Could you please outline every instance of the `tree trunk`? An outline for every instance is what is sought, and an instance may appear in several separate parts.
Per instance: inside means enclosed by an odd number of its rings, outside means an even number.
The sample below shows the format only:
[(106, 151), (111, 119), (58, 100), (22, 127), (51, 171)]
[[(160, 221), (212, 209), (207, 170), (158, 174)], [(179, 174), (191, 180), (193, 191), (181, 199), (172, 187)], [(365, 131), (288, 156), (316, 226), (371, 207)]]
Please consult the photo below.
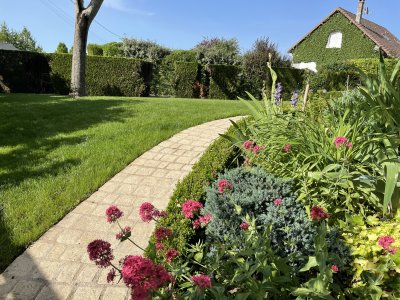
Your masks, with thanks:
[(100, 8), (104, 0), (92, 0), (86, 9), (83, 5), (83, 0), (75, 0), (75, 27), (74, 40), (71, 75), (71, 95), (74, 97), (86, 96), (85, 71), (86, 73), (86, 51), (88, 35), (90, 25)]

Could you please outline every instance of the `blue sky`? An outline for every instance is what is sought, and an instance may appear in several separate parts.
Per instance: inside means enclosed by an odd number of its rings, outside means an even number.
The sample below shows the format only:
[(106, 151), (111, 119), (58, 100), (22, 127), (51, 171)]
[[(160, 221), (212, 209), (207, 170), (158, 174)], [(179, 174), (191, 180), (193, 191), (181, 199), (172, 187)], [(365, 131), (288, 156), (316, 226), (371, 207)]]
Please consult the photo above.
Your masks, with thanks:
[[(199, 1), (187, 0), (105, 0), (103, 5), (96, 19), (101, 25), (93, 22), (89, 35), (89, 42), (101, 44), (112, 41), (118, 41), (120, 37), (129, 37), (153, 40), (165, 46), (176, 49), (190, 49), (205, 37), (237, 38), (243, 51), (247, 51), (258, 37), (266, 36), (279, 45), (279, 49), (284, 53), (305, 34), (329, 14), (335, 7), (340, 6), (355, 13), (358, 0), (280, 0), (276, 1), (262, 0), (203, 0)], [(11, 28), (19, 30), (24, 26), (28, 27), (39, 44), (48, 52), (53, 52), (59, 42), (65, 42), (69, 48), (73, 40), (73, 0), (14, 0), (10, 1), (0, 0), (0, 22), (5, 21)], [(400, 6), (400, 0), (366, 0), (369, 11), (367, 18), (387, 28), (400, 39), (400, 23), (398, 17)], [(109, 31), (100, 26), (105, 26)]]

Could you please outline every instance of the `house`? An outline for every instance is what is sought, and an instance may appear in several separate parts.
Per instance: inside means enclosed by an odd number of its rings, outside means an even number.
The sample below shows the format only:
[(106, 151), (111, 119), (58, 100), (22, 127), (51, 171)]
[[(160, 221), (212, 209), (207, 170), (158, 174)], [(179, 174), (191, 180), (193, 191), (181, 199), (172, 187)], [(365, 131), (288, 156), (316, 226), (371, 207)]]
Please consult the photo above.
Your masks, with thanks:
[(19, 51), (14, 45), (4, 42), (0, 42), (0, 50), (18, 51)]
[(365, 0), (359, 0), (357, 14), (354, 14), (340, 7), (336, 8), (328, 17), (321, 22), (292, 47), (288, 50), (293, 56), (293, 67), (301, 69), (309, 69), (317, 72), (317, 65), (331, 63), (350, 59), (367, 58), (374, 58), (379, 56), (379, 50), (382, 51), (385, 57), (394, 58), (400, 58), (400, 41), (387, 29), (375, 23), (363, 18)]

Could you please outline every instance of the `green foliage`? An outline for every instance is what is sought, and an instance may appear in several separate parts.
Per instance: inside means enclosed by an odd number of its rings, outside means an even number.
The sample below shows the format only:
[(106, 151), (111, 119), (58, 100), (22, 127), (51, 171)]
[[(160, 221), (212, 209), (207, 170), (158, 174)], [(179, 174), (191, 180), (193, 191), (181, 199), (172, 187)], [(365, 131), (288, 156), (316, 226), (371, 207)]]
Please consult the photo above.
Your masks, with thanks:
[[(259, 168), (246, 169), (242, 168), (235, 168), (218, 177), (218, 181), (213, 183), (207, 190), (207, 196), (203, 214), (211, 213), (213, 218), (206, 228), (207, 243), (213, 244), (217, 242), (229, 243), (239, 237), (241, 230), (239, 226), (243, 221), (241, 215), (247, 215), (255, 219), (256, 225), (264, 228), (271, 226), (269, 237), (272, 249), (281, 257), (287, 257), (292, 266), (301, 267), (304, 257), (314, 255), (315, 248), (313, 242), (317, 232), (313, 222), (311, 222), (302, 203), (298, 201), (292, 183), (272, 176)], [(346, 249), (337, 239), (333, 239), (332, 244), (337, 246), (337, 254), (342, 258), (334, 263), (344, 267), (346, 261)], [(218, 190), (218, 182), (225, 179), (234, 187), (221, 194)], [(277, 199), (282, 199), (282, 204), (278, 205), (273, 202)], [(235, 214), (236, 208), (240, 207), (240, 215)]]
[(68, 53), (68, 49), (66, 45), (65, 44), (65, 43), (60, 42), (57, 47), (55, 51), (55, 53), (60, 54), (66, 54)]
[(151, 41), (133, 39), (123, 38), (122, 49), (125, 57), (129, 57), (139, 59), (150, 62), (156, 65), (158, 65), (164, 57), (171, 53), (171, 50), (156, 43)]
[[(110, 57), (101, 57), (89, 56), (87, 59), (87, 70), (86, 77), (87, 91), (88, 95), (103, 95), (126, 96), (144, 96), (148, 90), (145, 85), (149, 83), (151, 75), (151, 64), (138, 60), (124, 58)], [(52, 54), (49, 57), (49, 63), (52, 71), (51, 75), (55, 93), (68, 94), (69, 90), (72, 56), (66, 54), (62, 55)]]
[(112, 57), (123, 57), (124, 55), (124, 53), (122, 47), (122, 43), (120, 42), (112, 42), (102, 45), (103, 52), (103, 56)]
[(359, 85), (361, 81), (360, 74), (358, 68), (354, 64), (346, 62), (334, 62), (334, 63), (318, 65), (318, 73), (313, 74), (310, 78), (310, 88), (317, 90), (323, 89), (327, 91), (335, 91), (333, 90), (341, 91), (354, 88)]
[(200, 91), (199, 78), (199, 74), (200, 70), (197, 62), (175, 62), (175, 91), (174, 96), (182, 98), (199, 98)]
[(175, 62), (197, 62), (196, 53), (194, 50), (176, 50), (173, 51), (163, 59), (158, 69), (158, 71), (153, 78), (152, 86), (155, 91), (155, 94), (166, 96), (171, 96), (175, 95), (176, 88), (176, 83)]
[(213, 38), (205, 38), (199, 44), (198, 43), (194, 49), (197, 53), (197, 57), (199, 62), (204, 65), (236, 65), (240, 63), (240, 51), (238, 41), (235, 39)]
[(43, 52), (42, 47), (38, 46), (36, 40), (32, 36), (31, 32), (25, 27), (23, 27), (22, 31), (18, 32), (14, 30), (8, 28), (8, 26), (3, 22), (0, 26), (0, 42), (4, 42), (9, 43), (13, 45), (17, 48), (22, 51)]
[(0, 50), (0, 73), (3, 77), (3, 81), (7, 87), (9, 87), (12, 93), (42, 93), (47, 92), (51, 89), (49, 75), (48, 76), (50, 69), (46, 57), (42, 54), (33, 52), (19, 51), (10, 51)]
[(240, 80), (240, 68), (235, 66), (223, 65), (209, 65), (210, 75), (210, 79), (209, 98), (216, 99), (236, 99), (239, 94)]
[[(187, 247), (189, 241), (196, 239), (195, 232), (190, 221), (184, 218), (181, 209), (181, 204), (188, 199), (194, 199), (205, 202), (205, 191), (207, 187), (215, 178), (218, 172), (222, 172), (230, 163), (235, 154), (229, 142), (223, 138), (219, 138), (209, 146), (198, 162), (193, 167), (193, 171), (177, 184), (173, 195), (167, 207), (167, 217), (160, 220), (159, 225), (170, 228), (175, 233), (169, 242), (169, 246), (173, 247), (182, 253)], [(147, 255), (151, 257), (155, 257), (154, 248), (154, 239), (151, 240), (146, 250)], [(227, 131), (232, 133), (232, 128)]]
[[(351, 24), (349, 20), (340, 13), (336, 13), (324, 23), (320, 26), (302, 42), (294, 48), (292, 52), (294, 61), (295, 63), (306, 62), (316, 62), (318, 71), (320, 64), (324, 64), (332, 63), (359, 58), (376, 58), (379, 56), (379, 52), (374, 50), (375, 44), (358, 29), (355, 25)], [(334, 31), (340, 31), (343, 35), (342, 48), (326, 48), (329, 36)]]
[(103, 47), (99, 45), (95, 44), (89, 44), (88, 43), (87, 48), (88, 55), (93, 56), (103, 56)]
[(394, 238), (395, 242), (391, 247), (400, 247), (400, 213), (394, 220), (382, 220), (375, 216), (370, 216), (364, 221), (362, 217), (358, 215), (348, 216), (346, 222), (342, 222), (342, 226), (346, 232), (344, 235), (346, 242), (352, 247), (352, 255), (354, 259), (352, 266), (353, 270), (352, 289), (353, 293), (364, 299), (372, 295), (390, 295), (395, 299), (400, 298), (400, 250), (393, 254), (388, 254), (378, 243), (378, 239), (383, 236), (390, 236)]

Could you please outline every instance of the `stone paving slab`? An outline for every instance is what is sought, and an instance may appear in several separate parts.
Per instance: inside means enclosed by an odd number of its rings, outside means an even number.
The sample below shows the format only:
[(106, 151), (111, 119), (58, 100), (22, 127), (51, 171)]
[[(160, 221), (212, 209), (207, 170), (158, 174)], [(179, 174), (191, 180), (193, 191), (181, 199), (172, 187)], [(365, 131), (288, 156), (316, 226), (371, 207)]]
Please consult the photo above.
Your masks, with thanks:
[[(164, 141), (139, 157), (107, 182), (88, 198), (81, 203), (33, 244), (0, 275), (0, 299), (42, 300), (46, 299), (67, 300), (129, 299), (128, 289), (121, 283), (111, 285), (106, 282), (107, 269), (98, 269), (88, 258), (86, 251), (87, 244), (96, 238), (110, 241), (114, 250), (114, 255), (118, 259), (130, 254), (142, 254), (130, 243), (121, 243), (114, 238), (118, 230), (117, 224), (107, 224), (105, 217), (105, 210), (111, 204), (117, 205), (125, 214), (121, 226), (131, 226), (135, 241), (145, 249), (154, 228), (154, 224), (143, 223), (139, 216), (139, 208), (142, 202), (150, 202), (160, 209), (165, 209), (177, 183), (187, 175), (209, 145), (231, 125), (228, 118), (210, 122), (187, 129)], [(238, 120), (240, 116), (229, 119)]]

